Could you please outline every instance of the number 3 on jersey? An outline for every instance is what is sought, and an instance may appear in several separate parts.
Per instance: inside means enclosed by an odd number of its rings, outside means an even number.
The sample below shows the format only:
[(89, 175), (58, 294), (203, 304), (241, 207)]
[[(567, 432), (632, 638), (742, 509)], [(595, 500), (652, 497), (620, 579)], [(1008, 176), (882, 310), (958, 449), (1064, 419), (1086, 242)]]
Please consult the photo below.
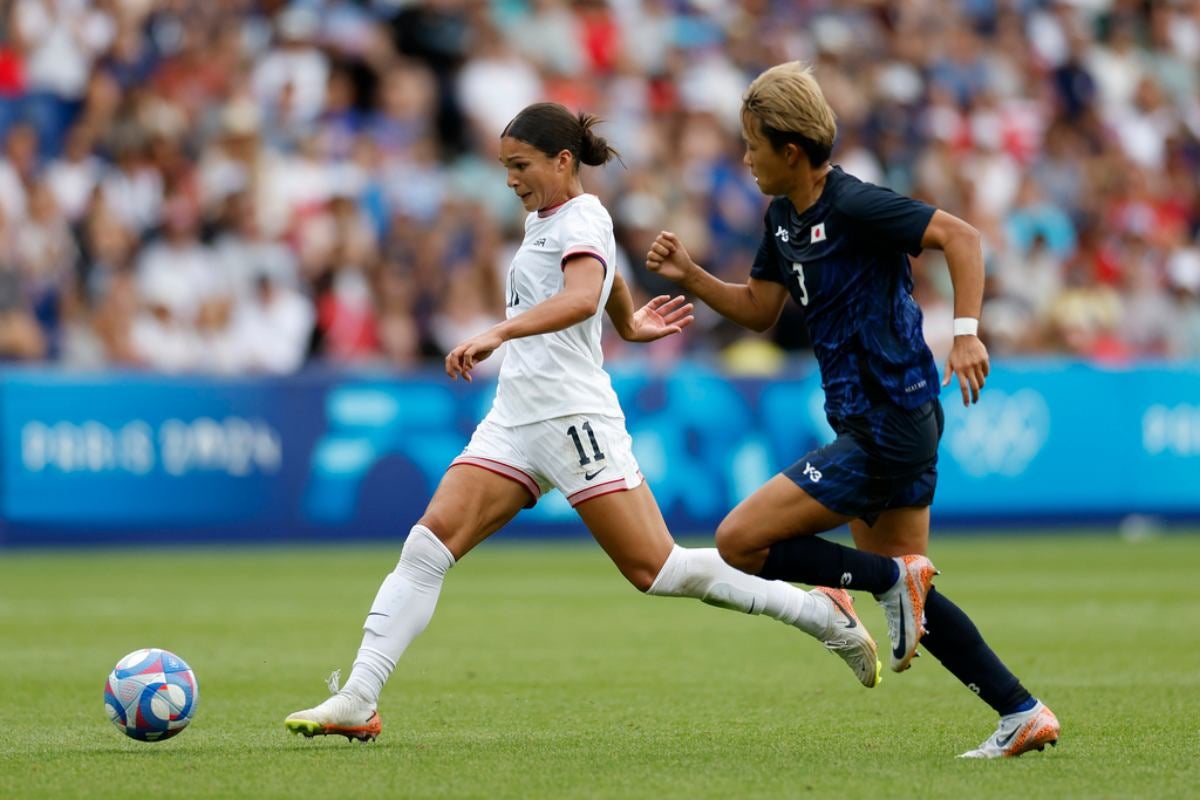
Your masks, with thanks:
[(808, 306), (809, 298), (805, 282), (805, 277), (802, 263), (798, 262), (792, 262), (792, 269), (797, 278), (801, 294), (800, 302), (802, 306)]

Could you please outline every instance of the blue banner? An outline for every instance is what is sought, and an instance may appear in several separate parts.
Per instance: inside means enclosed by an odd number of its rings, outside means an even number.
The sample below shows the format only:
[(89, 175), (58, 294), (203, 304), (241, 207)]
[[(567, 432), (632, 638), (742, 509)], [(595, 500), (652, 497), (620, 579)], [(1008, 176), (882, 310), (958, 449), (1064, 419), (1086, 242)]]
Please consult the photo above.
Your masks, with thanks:
[[(419, 516), (438, 481), (491, 403), (495, 385), (451, 383), (439, 374), (307, 374), (285, 379), (172, 378), (145, 374), (75, 374), (46, 370), (13, 370), (0, 375), (0, 543), (11, 545), (113, 542), (235, 540), (247, 541), (401, 537)], [(1200, 369), (1193, 365), (1108, 370), (1074, 363), (1031, 362), (996, 365), (980, 404), (964, 410), (956, 387), (945, 391), (946, 429), (941, 448), (935, 518), (944, 523), (1118, 518), (1131, 513), (1200, 518)], [(673, 531), (710, 533), (727, 511), (778, 471), (833, 437), (824, 417), (819, 377), (814, 373), (769, 380), (730, 378), (700, 364), (684, 363), (663, 377), (628, 365), (612, 371), (640, 465)], [(573, 512), (559, 493), (550, 493), (509, 527), (526, 536), (582, 530)]]

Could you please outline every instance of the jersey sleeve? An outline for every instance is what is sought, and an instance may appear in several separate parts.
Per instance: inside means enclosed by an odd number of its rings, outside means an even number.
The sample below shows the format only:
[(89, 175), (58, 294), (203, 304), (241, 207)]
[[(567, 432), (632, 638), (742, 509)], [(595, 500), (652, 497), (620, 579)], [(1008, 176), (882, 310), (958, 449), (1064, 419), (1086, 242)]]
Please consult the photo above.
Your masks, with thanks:
[(868, 237), (877, 237), (914, 256), (922, 251), (921, 240), (936, 209), (929, 204), (898, 194), (890, 189), (863, 182), (856, 181), (843, 189), (835, 203), (837, 209), (863, 227)]
[(781, 259), (778, 248), (775, 243), (774, 236), (772, 229), (769, 210), (764, 217), (764, 228), (761, 240), (750, 272), (751, 278), (785, 284), (784, 271), (781, 264)]
[(604, 210), (582, 207), (574, 210), (571, 216), (564, 220), (562, 235), (563, 254), (559, 265), (564, 268), (568, 259), (580, 255), (592, 256), (602, 264), (606, 273), (610, 268), (606, 254), (606, 245), (611, 235), (612, 226), (611, 219)]

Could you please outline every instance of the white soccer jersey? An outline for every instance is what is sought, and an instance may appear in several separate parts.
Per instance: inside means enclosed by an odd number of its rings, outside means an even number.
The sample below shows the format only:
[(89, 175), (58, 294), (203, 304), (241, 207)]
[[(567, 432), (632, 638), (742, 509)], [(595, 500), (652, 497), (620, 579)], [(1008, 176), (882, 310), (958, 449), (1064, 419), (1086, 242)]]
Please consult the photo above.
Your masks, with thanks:
[(563, 263), (567, 258), (580, 253), (593, 255), (602, 262), (606, 274), (595, 314), (581, 322), (561, 331), (509, 340), (500, 372), (496, 398), (489, 418), (502, 425), (515, 426), (568, 415), (593, 413), (624, 418), (603, 363), (601, 344), (602, 318), (615, 276), (615, 242), (611, 218), (596, 196), (584, 193), (547, 212), (531, 212), (526, 220), (524, 241), (515, 254), (506, 281), (506, 315), (509, 319), (558, 294), (563, 288)]

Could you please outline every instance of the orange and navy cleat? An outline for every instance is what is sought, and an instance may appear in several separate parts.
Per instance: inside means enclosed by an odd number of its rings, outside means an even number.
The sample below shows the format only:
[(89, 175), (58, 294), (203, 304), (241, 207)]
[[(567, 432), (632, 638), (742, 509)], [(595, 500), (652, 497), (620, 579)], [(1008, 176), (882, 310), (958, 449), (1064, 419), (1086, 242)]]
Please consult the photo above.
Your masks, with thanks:
[(892, 559), (899, 565), (900, 575), (896, 583), (877, 598), (885, 613), (892, 647), (890, 665), (892, 671), (901, 672), (909, 668), (924, 630), (924, 611), (925, 601), (934, 577), (938, 572), (931, 561), (923, 555), (908, 555)]
[(1054, 713), (1039, 700), (1030, 710), (1001, 717), (997, 730), (976, 749), (961, 754), (959, 758), (986, 758), (1015, 757), (1031, 750), (1043, 751), (1047, 744), (1055, 746), (1060, 734), (1060, 725)]
[(881, 664), (877, 656), (877, 645), (853, 609), (852, 598), (845, 590), (826, 587), (818, 587), (808, 593), (828, 608), (830, 613), (830, 624), (826, 635), (820, 638), (826, 648), (843, 659), (852, 670), (862, 685), (869, 689), (879, 684), (881, 678)]

